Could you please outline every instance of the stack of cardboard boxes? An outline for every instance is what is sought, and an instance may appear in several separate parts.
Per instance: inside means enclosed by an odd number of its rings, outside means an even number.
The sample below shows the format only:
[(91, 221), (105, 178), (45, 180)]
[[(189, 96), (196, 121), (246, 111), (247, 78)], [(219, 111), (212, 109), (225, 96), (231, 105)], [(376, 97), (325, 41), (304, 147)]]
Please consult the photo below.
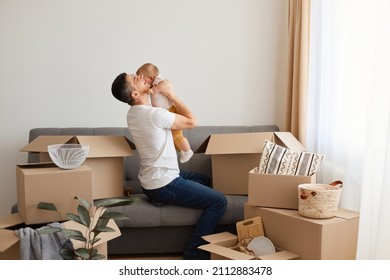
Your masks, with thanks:
[[(26, 226), (36, 227), (55, 221), (65, 221), (67, 213), (77, 213), (78, 201), (73, 198), (77, 196), (91, 202), (97, 199), (123, 197), (123, 158), (133, 154), (129, 140), (122, 136), (40, 136), (20, 150), (26, 152), (38, 153), (41, 163), (35, 164), (21, 164), (16, 166), (17, 196), (17, 203), (18, 213), (0, 218), (0, 259), (19, 259), (19, 239), (13, 230)], [(47, 151), (47, 146), (53, 144), (61, 144), (64, 143), (77, 143), (90, 146), (90, 152), (83, 165), (76, 169), (65, 170), (55, 166), (51, 161)], [(107, 255), (107, 241), (119, 236), (120, 232), (114, 221), (110, 221), (110, 226), (116, 230), (111, 233), (101, 233), (101, 239), (98, 245), (99, 254)], [(50, 202), (56, 205), (58, 212), (42, 210), (37, 208), (38, 202)], [(72, 228), (75, 226), (68, 221), (63, 226)]]
[[(261, 217), (264, 228), (264, 235), (272, 241), (279, 250), (295, 254), (297, 259), (356, 259), (356, 253), (359, 217), (359, 213), (344, 209), (339, 209), (335, 217), (327, 219), (312, 219), (301, 216), (298, 211), (298, 185), (306, 183), (316, 183), (316, 175), (309, 176), (279, 175), (256, 173), (265, 141), (268, 140), (295, 151), (304, 151), (304, 146), (289, 132), (268, 132), (261, 133), (224, 134), (212, 135), (196, 150), (211, 155), (212, 161), (213, 187), (227, 194), (248, 195), (248, 201), (244, 207), (244, 218), (249, 219), (257, 216)], [(238, 240), (236, 236), (226, 233), (203, 237), (206, 241), (217, 246), (206, 246), (201, 248), (212, 253), (212, 258), (221, 259), (233, 259), (240, 258), (234, 250), (214, 249), (219, 246), (226, 247), (230, 246)], [(291, 259), (292, 254), (283, 255), (273, 256), (277, 259)]]

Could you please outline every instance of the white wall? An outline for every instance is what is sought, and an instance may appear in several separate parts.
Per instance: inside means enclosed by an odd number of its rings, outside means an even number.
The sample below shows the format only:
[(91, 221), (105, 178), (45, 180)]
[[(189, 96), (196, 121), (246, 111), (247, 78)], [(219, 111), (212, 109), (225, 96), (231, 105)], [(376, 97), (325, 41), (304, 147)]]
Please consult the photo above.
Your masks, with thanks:
[(238, 125), (277, 124), (284, 130), (285, 98), (287, 23), (288, 0), (113, 0), (0, 0), (0, 121), (1, 125), (0, 166), (0, 215), (8, 214), (16, 199), (15, 164), (26, 162), (27, 155), (18, 150), (27, 143), (28, 130), (35, 127), (104, 126), (126, 126), (125, 117), (127, 106), (111, 97), (110, 86), (115, 76), (121, 72), (134, 72), (143, 62), (153, 62), (160, 68), (161, 74), (176, 83), (177, 94), (192, 108), (201, 125)]

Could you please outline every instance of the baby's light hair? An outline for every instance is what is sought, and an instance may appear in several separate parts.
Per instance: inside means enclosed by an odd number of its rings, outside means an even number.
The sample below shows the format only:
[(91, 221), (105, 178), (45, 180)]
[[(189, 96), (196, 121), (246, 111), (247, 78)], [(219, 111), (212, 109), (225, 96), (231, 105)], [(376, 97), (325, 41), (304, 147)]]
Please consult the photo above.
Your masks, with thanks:
[(159, 75), (159, 71), (158, 67), (151, 63), (145, 63), (137, 70), (136, 74), (139, 75), (143, 72), (144, 73), (146, 73), (150, 76), (155, 77)]

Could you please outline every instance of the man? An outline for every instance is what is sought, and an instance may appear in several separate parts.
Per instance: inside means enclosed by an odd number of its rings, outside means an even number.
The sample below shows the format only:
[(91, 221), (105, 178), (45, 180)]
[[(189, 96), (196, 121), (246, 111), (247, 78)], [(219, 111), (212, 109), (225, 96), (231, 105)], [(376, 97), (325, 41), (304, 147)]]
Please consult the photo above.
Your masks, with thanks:
[(144, 81), (143, 76), (139, 76), (122, 73), (116, 77), (111, 88), (113, 96), (119, 100), (130, 105), (127, 117), (128, 126), (140, 158), (139, 178), (145, 194), (154, 201), (185, 207), (203, 209), (202, 213), (183, 255), (183, 259), (206, 259), (210, 257), (197, 247), (203, 243), (202, 236), (212, 233), (226, 209), (227, 201), (223, 194), (207, 186), (209, 179), (200, 174), (185, 172), (180, 172), (178, 165), (177, 154), (174, 146), (171, 129), (189, 129), (197, 126), (197, 121), (189, 109), (175, 94), (173, 85), (170, 81), (165, 81), (159, 84), (157, 90), (165, 95), (176, 107), (179, 114), (173, 113), (161, 108), (150, 106), (150, 85)]

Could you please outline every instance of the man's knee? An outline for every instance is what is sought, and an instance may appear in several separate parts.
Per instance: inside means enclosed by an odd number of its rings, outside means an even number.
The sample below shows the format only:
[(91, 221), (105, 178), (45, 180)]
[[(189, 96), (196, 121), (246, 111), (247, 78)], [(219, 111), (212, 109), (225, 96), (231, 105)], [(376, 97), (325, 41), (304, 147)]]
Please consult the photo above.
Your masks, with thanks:
[(221, 193), (220, 193), (218, 201), (219, 209), (225, 211), (227, 207), (228, 202), (225, 195)]

